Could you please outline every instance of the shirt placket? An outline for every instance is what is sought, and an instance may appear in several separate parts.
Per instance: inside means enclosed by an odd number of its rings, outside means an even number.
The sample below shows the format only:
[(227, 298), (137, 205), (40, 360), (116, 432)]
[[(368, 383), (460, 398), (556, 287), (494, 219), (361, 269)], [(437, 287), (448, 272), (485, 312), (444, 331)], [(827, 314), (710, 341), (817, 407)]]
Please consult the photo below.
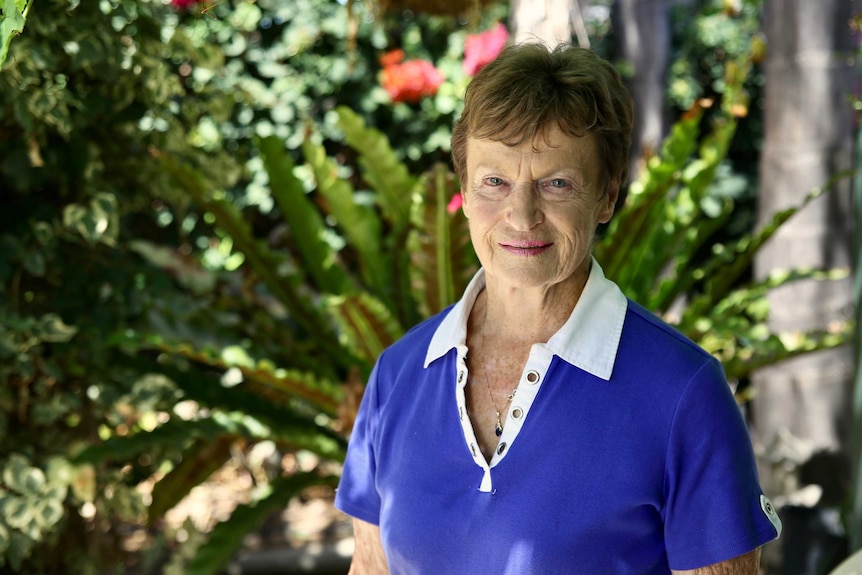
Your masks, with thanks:
[(469, 374), (466, 363), (466, 348), (459, 348), (458, 353), (456, 384), (456, 397), (459, 419), (467, 446), (475, 464), (483, 471), (483, 477), (478, 491), (491, 493), (494, 489), (490, 470), (505, 458), (515, 440), (520, 433), (547, 373), (553, 354), (540, 343), (532, 346), (530, 355), (522, 373), (514, 396), (509, 408), (505, 426), (489, 465), (482, 453), (475, 435), (471, 420), (467, 411), (466, 400), (466, 387)]

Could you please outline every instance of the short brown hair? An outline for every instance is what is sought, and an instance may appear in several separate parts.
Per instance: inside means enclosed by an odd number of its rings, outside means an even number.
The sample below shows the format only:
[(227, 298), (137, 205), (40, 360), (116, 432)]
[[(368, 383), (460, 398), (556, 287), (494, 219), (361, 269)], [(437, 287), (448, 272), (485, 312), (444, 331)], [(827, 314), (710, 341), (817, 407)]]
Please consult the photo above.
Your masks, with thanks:
[(556, 122), (565, 135), (577, 137), (594, 134), (602, 163), (602, 174), (606, 184), (617, 177), (620, 187), (625, 181), (628, 170), (628, 159), (633, 120), (633, 105), (631, 96), (614, 67), (591, 51), (563, 43), (552, 50), (541, 44), (530, 43), (509, 46), (493, 61), (484, 67), (468, 85), (463, 112), (453, 128), (451, 144), (454, 169), (463, 183), (466, 177), (466, 146), (468, 137), (490, 139), (514, 146), (534, 139), (550, 122)]

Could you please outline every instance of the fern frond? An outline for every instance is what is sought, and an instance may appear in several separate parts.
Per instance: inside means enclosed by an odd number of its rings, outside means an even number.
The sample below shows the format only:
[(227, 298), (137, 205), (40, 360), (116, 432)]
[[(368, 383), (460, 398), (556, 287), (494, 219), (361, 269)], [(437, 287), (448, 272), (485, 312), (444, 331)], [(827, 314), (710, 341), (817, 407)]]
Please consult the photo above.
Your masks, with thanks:
[(359, 163), (365, 179), (375, 194), (384, 216), (395, 229), (405, 229), (409, 222), (411, 197), (416, 187), (416, 181), (407, 168), (398, 158), (385, 135), (377, 129), (366, 126), (361, 116), (344, 106), (336, 108), (339, 119), (339, 126), (342, 130), (349, 145), (359, 153)]

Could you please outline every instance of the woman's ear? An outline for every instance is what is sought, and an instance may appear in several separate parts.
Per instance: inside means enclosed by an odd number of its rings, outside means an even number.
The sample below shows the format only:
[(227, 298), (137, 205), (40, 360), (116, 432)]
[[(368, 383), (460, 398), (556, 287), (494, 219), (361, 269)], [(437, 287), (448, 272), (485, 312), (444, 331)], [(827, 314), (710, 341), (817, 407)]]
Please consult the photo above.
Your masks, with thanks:
[(609, 179), (604, 194), (600, 200), (601, 208), (598, 221), (603, 224), (609, 222), (615, 210), (616, 203), (619, 198), (620, 180), (619, 176)]
[(461, 207), (463, 214), (464, 212), (465, 217), (469, 219), (469, 210), (467, 196), (466, 192), (463, 185), (460, 190), (461, 202)]

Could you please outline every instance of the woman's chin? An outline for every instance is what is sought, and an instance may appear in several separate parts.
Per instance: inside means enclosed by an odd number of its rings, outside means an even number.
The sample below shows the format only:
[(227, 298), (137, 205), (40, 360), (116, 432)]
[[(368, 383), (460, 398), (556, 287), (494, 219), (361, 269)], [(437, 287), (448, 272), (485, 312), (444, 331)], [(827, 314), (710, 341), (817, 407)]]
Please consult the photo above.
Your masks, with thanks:
[(560, 268), (546, 269), (542, 266), (526, 266), (518, 268), (510, 268), (502, 270), (486, 270), (486, 282), (494, 286), (511, 289), (542, 289), (566, 282), (572, 274), (561, 274)]

